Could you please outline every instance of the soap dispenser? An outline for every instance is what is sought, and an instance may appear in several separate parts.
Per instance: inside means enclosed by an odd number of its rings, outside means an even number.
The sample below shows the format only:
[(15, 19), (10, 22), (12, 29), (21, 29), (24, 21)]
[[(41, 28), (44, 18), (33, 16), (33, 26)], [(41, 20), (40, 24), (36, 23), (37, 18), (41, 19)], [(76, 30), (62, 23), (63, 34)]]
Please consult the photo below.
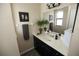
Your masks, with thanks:
[(57, 33), (55, 36), (56, 41), (58, 38)]

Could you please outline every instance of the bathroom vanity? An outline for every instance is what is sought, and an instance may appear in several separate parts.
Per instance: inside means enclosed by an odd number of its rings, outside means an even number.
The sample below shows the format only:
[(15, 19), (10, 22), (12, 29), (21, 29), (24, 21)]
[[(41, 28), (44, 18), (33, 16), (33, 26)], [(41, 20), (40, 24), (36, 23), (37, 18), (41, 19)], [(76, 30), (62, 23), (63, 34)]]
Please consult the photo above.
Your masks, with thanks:
[(49, 34), (45, 33), (38, 35), (37, 34), (33, 34), (34, 42), (34, 47), (38, 52), (40, 55), (45, 56), (66, 56), (67, 54), (67, 50), (68, 50), (66, 46), (64, 44), (62, 40), (63, 38), (63, 36), (61, 36), (56, 40), (54, 36), (50, 36)]

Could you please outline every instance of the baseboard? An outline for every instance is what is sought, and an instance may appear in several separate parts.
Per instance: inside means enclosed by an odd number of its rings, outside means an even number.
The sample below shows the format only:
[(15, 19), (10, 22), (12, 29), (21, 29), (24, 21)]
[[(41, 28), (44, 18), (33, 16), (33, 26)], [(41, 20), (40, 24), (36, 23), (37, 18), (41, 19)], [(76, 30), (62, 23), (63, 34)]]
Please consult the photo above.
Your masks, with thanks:
[(33, 49), (35, 48), (33, 47), (31, 48), (30, 48), (20, 53), (20, 55), (22, 55), (32, 50)]

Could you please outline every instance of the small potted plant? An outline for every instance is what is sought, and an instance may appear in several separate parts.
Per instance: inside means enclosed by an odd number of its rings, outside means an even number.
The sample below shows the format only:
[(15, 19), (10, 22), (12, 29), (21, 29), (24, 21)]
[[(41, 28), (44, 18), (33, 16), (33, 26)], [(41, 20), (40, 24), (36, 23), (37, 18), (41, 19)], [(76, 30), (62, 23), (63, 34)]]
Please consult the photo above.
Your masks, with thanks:
[(43, 29), (42, 28), (44, 25), (42, 20), (40, 20), (35, 23), (38, 25), (39, 29), (39, 34), (41, 34)]
[(49, 24), (48, 20), (42, 19), (44, 20), (39, 20), (36, 22), (39, 28), (39, 32), (41, 33), (38, 34), (41, 34), (43, 30), (43, 28), (45, 32), (47, 30), (46, 26)]
[(48, 30), (47, 29), (47, 25), (49, 24), (48, 20), (43, 20), (44, 27), (44, 31)]

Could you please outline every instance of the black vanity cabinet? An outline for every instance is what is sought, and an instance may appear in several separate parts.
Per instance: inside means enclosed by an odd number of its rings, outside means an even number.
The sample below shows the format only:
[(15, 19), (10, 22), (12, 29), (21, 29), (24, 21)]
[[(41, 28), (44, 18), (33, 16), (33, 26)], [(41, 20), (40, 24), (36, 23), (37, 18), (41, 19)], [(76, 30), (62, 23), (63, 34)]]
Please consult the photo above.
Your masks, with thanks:
[(34, 47), (41, 56), (64, 56), (64, 55), (60, 53), (46, 44), (46, 43), (43, 42), (35, 36), (33, 36), (34, 40)]

